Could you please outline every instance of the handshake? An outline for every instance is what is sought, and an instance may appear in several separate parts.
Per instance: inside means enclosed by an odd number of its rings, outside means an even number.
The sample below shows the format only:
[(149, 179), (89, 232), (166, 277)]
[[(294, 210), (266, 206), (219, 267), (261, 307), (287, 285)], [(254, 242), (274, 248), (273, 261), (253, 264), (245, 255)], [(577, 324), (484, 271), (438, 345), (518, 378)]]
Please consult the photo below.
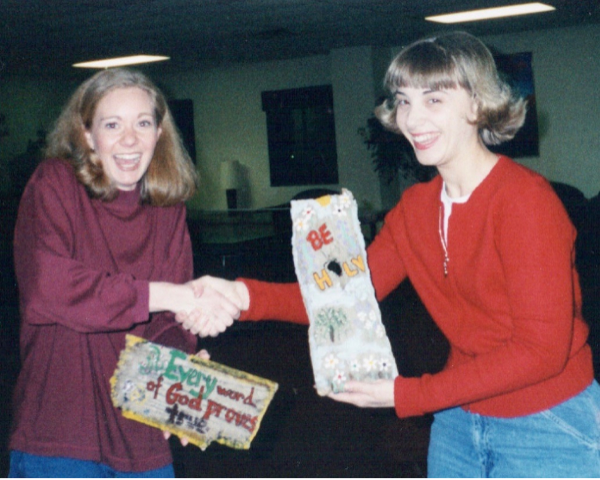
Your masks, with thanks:
[(193, 297), (185, 303), (185, 308), (176, 310), (175, 319), (187, 330), (201, 337), (215, 337), (226, 330), (235, 320), (239, 318), (242, 311), (249, 309), (249, 293), (245, 283), (238, 281), (229, 281), (224, 279), (208, 276), (203, 276), (181, 286), (191, 288)]

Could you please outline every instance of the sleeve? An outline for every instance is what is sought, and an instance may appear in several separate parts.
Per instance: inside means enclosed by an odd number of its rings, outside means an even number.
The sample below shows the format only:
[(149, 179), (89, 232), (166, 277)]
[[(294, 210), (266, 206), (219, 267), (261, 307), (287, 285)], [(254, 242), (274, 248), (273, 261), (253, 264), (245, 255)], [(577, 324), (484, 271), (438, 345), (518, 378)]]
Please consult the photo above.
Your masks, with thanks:
[[(15, 232), (14, 243), (15, 264), (24, 321), (34, 325), (46, 325), (59, 324), (82, 333), (108, 332), (123, 331), (149, 320), (149, 279), (136, 279), (132, 274), (113, 272), (77, 260), (76, 253), (84, 241), (95, 245), (94, 239), (101, 235), (96, 225), (88, 224), (82, 219), (90, 213), (82, 198), (85, 194), (70, 171), (56, 163), (44, 163), (34, 174), (22, 197)], [(79, 232), (82, 224), (88, 227), (85, 232)], [(189, 268), (185, 268), (185, 275), (189, 275)], [(181, 268), (179, 262), (172, 268)], [(191, 252), (187, 258), (191, 264)]]
[(402, 224), (402, 204), (400, 203), (386, 216), (384, 224), (381, 230), (367, 249), (367, 259), (371, 275), (372, 282), (376, 293), (377, 300), (380, 301), (387, 297), (407, 276), (406, 269), (400, 255), (396, 241), (394, 239), (394, 230), (399, 228)]
[(249, 292), (250, 302), (249, 309), (241, 313), (240, 321), (276, 320), (308, 325), (309, 321), (301, 293), (300, 288), (298, 283), (274, 283), (261, 281), (250, 279), (241, 278), (237, 281), (242, 281), (246, 286)]
[[(506, 299), (512, 331), (509, 339), (493, 349), (487, 350), (481, 345), (482, 353), (473, 355), (468, 359), (457, 364), (450, 362), (442, 372), (417, 378), (397, 377), (395, 383), (395, 400), (396, 412), (399, 417), (418, 415), (458, 405), (470, 404), (513, 392), (547, 380), (561, 373), (567, 364), (573, 343), (576, 287), (573, 273), (575, 232), (563, 207), (549, 188), (529, 188), (504, 203), (504, 207), (496, 212), (496, 246), (502, 265), (506, 288)], [(486, 342), (484, 333), (479, 342)], [(464, 330), (463, 335), (471, 334)], [(487, 328), (493, 328), (489, 322)]]
[[(80, 332), (116, 331), (130, 328), (134, 324), (148, 320), (148, 304), (149, 290), (147, 281), (139, 281), (127, 274), (113, 274), (91, 268), (74, 258), (78, 247), (75, 229), (77, 224), (77, 190), (76, 180), (70, 178), (58, 169), (43, 164), (34, 174), (23, 194), (17, 219), (14, 241), (15, 267), (24, 318), (29, 323), (40, 325), (60, 324)], [(94, 312), (92, 319), (89, 312)]]
[[(308, 325), (309, 322), (300, 288), (298, 283), (272, 283), (242, 278), (240, 280), (247, 286), (250, 296), (250, 306), (248, 310), (243, 312), (240, 318), (241, 321), (278, 320)], [(395, 245), (391, 232), (391, 226), (383, 227), (381, 232), (367, 249), (367, 259), (377, 299), (382, 300), (405, 278), (406, 274)]]

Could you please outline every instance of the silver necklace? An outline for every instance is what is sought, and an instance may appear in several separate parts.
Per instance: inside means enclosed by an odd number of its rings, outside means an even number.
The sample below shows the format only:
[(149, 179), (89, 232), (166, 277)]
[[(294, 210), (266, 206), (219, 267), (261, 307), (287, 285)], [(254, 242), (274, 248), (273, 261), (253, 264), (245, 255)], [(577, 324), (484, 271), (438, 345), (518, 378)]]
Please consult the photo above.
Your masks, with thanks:
[(439, 226), (438, 230), (442, 247), (444, 252), (443, 269), (444, 273), (444, 277), (448, 277), (448, 270), (449, 258), (446, 240), (445, 240), (443, 232), (443, 215), (442, 210), (444, 206), (440, 205), (439, 210)]

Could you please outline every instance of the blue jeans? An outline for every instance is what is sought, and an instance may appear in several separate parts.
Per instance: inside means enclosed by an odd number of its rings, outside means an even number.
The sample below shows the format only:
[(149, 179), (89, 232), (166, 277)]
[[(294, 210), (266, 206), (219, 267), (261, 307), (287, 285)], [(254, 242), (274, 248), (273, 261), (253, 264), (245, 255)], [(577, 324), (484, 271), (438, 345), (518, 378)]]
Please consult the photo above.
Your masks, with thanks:
[(140, 472), (124, 472), (115, 470), (108, 466), (97, 462), (61, 457), (57, 457), (33, 455), (19, 451), (10, 451), (10, 465), (9, 478), (174, 478), (174, 472), (172, 464), (158, 469)]
[(428, 477), (553, 477), (600, 477), (600, 386), (595, 380), (588, 388), (576, 396), (548, 410), (535, 414), (513, 418), (499, 418), (470, 413), (460, 408), (454, 408), (435, 414), (431, 432), (428, 460)]

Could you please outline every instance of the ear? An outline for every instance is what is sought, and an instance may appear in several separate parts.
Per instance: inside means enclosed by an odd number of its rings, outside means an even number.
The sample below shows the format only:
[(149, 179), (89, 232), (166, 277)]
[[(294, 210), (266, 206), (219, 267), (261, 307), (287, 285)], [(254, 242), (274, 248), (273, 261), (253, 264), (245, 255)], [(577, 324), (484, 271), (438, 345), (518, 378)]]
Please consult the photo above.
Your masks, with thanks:
[(478, 121), (479, 117), (479, 103), (475, 95), (474, 94), (471, 98), (471, 102), (470, 109), (467, 116), (468, 121), (472, 123), (476, 123)]
[(84, 134), (89, 147), (93, 151), (95, 150), (95, 146), (94, 144), (93, 137), (90, 131), (84, 129)]

